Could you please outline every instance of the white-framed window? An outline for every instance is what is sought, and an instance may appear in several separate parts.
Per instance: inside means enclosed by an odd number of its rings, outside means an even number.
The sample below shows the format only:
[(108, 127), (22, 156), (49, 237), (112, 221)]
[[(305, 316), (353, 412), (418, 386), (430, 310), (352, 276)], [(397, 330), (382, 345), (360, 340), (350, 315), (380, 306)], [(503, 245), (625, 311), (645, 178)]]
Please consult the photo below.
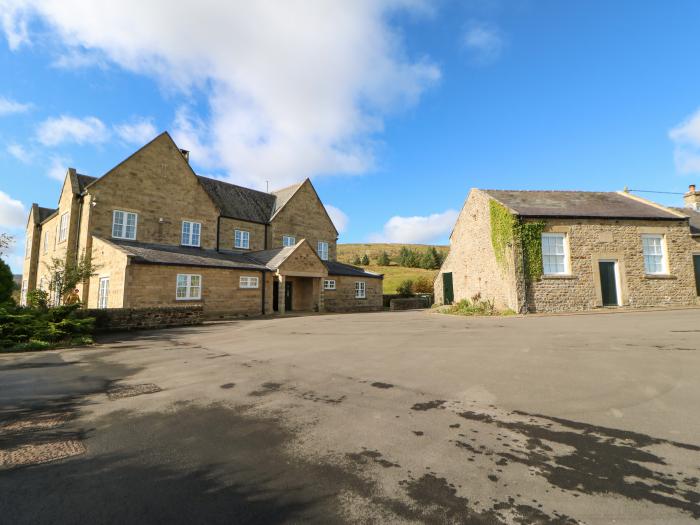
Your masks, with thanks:
[(20, 306), (26, 306), (27, 302), (28, 282), (27, 280), (23, 280), (22, 283), (21, 287), (20, 302)]
[(359, 282), (355, 282), (355, 298), (358, 299), (362, 299), (366, 298), (366, 283), (363, 281), (357, 281)]
[(68, 233), (68, 229), (69, 213), (67, 212), (62, 214), (60, 218), (59, 230), (58, 237), (58, 242), (62, 242), (66, 240)]
[(43, 247), (43, 252), (44, 254), (48, 253), (49, 245), (49, 232), (47, 231), (44, 232)]
[(182, 221), (182, 225), (181, 244), (185, 246), (190, 246), (199, 247), (200, 245), (201, 223), (197, 222), (187, 221)]
[(283, 235), (282, 242), (284, 247), (293, 246), (297, 243), (294, 236), (287, 235)]
[(118, 210), (114, 210), (113, 214), (112, 237), (117, 238), (133, 240), (136, 239), (137, 225), (137, 214), (132, 212), (127, 212)]
[(646, 274), (663, 274), (667, 273), (667, 264), (664, 251), (664, 239), (663, 235), (650, 235), (644, 234), (642, 237), (644, 264)]
[(249, 243), (250, 235), (248, 231), (240, 230), (236, 229), (234, 233), (234, 248), (249, 249)]
[(545, 275), (567, 274), (568, 268), (566, 253), (566, 235), (563, 233), (543, 233), (541, 238), (542, 242), (542, 249), (543, 271)]
[(318, 241), (317, 250), (317, 252), (321, 260), (328, 260), (328, 242), (324, 241)]
[(336, 288), (336, 281), (331, 279), (327, 279), (329, 280), (324, 280), (324, 289), (327, 290), (335, 290)]
[(239, 288), (254, 289), (258, 288), (259, 284), (259, 278), (255, 276), (241, 276), (239, 282)]
[(201, 299), (201, 275), (191, 274), (177, 274), (176, 296), (176, 300), (196, 300)]
[(109, 277), (102, 277), (99, 279), (98, 298), (98, 308), (103, 309), (108, 308), (109, 284)]

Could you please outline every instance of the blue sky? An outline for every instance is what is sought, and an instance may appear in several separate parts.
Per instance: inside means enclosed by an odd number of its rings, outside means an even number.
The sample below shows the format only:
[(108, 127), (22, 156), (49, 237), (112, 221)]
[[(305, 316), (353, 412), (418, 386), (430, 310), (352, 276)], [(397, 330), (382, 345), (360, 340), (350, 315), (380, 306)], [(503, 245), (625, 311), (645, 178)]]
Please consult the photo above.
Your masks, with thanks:
[[(341, 242), (379, 241), (446, 242), (455, 216), (470, 188), (617, 190), (625, 188), (681, 192), (700, 179), (700, 4), (694, 1), (654, 2), (587, 2), (477, 0), (426, 2), (411, 0), (263, 2), (193, 2), (125, 1), (113, 6), (75, 0), (0, 0), (2, 31), (0, 42), (0, 187), (0, 228), (19, 237), (14, 251), (6, 256), (15, 272), (21, 271), (24, 220), (31, 202), (54, 207), (66, 167), (98, 177), (160, 131), (169, 130), (181, 147), (190, 149), (196, 172), (264, 189), (268, 180), (272, 189), (310, 176), (341, 230)], [(663, 203), (681, 205), (681, 195), (642, 194)]]

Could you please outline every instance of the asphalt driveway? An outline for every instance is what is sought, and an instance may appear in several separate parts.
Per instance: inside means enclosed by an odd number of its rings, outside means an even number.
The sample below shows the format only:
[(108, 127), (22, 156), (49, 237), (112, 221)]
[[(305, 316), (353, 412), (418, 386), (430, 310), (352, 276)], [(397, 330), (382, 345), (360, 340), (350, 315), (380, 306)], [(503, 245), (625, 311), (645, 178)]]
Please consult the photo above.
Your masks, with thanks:
[(90, 349), (0, 356), (0, 522), (5, 523), (495, 523), (695, 523), (700, 517), (700, 310), (519, 318), (462, 318), (424, 312), (357, 314), (242, 321), (115, 336)]

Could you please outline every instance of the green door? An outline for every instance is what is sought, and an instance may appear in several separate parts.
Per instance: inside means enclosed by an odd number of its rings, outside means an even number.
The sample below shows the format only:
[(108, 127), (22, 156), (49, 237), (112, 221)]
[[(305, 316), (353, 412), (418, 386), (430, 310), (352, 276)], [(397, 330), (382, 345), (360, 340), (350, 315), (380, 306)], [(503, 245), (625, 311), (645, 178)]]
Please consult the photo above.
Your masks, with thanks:
[(696, 288), (696, 292), (699, 297), (700, 295), (700, 255), (693, 255), (694, 268)]
[(619, 305), (617, 293), (617, 288), (615, 266), (616, 263), (611, 261), (600, 261), (599, 265), (601, 284), (602, 298), (603, 306), (617, 306)]
[(452, 304), (454, 300), (453, 285), (452, 272), (443, 273), (443, 304)]

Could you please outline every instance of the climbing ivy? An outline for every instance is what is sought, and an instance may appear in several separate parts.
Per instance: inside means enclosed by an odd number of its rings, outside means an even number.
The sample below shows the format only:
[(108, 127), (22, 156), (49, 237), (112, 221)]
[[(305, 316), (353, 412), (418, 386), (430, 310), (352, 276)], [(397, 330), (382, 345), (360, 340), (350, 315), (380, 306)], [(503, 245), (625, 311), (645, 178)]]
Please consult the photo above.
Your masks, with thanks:
[(530, 281), (538, 280), (541, 276), (543, 271), (542, 250), (541, 240), (543, 231), (546, 225), (545, 221), (522, 222), (520, 220), (516, 226), (517, 233), (515, 235), (520, 239), (523, 252), (524, 268), (525, 277)]
[(522, 222), (503, 205), (495, 200), (490, 200), (491, 239), (496, 259), (502, 269), (506, 271), (506, 249), (516, 241), (521, 243), (523, 253), (524, 267), (526, 279), (531, 281), (539, 279), (542, 274), (542, 260), (541, 235), (545, 227), (545, 221)]
[(491, 240), (497, 262), (501, 266), (503, 270), (506, 270), (506, 250), (508, 246), (512, 245), (514, 238), (516, 224), (517, 222), (515, 217), (504, 205), (492, 199), (489, 202), (490, 210), (491, 232)]

